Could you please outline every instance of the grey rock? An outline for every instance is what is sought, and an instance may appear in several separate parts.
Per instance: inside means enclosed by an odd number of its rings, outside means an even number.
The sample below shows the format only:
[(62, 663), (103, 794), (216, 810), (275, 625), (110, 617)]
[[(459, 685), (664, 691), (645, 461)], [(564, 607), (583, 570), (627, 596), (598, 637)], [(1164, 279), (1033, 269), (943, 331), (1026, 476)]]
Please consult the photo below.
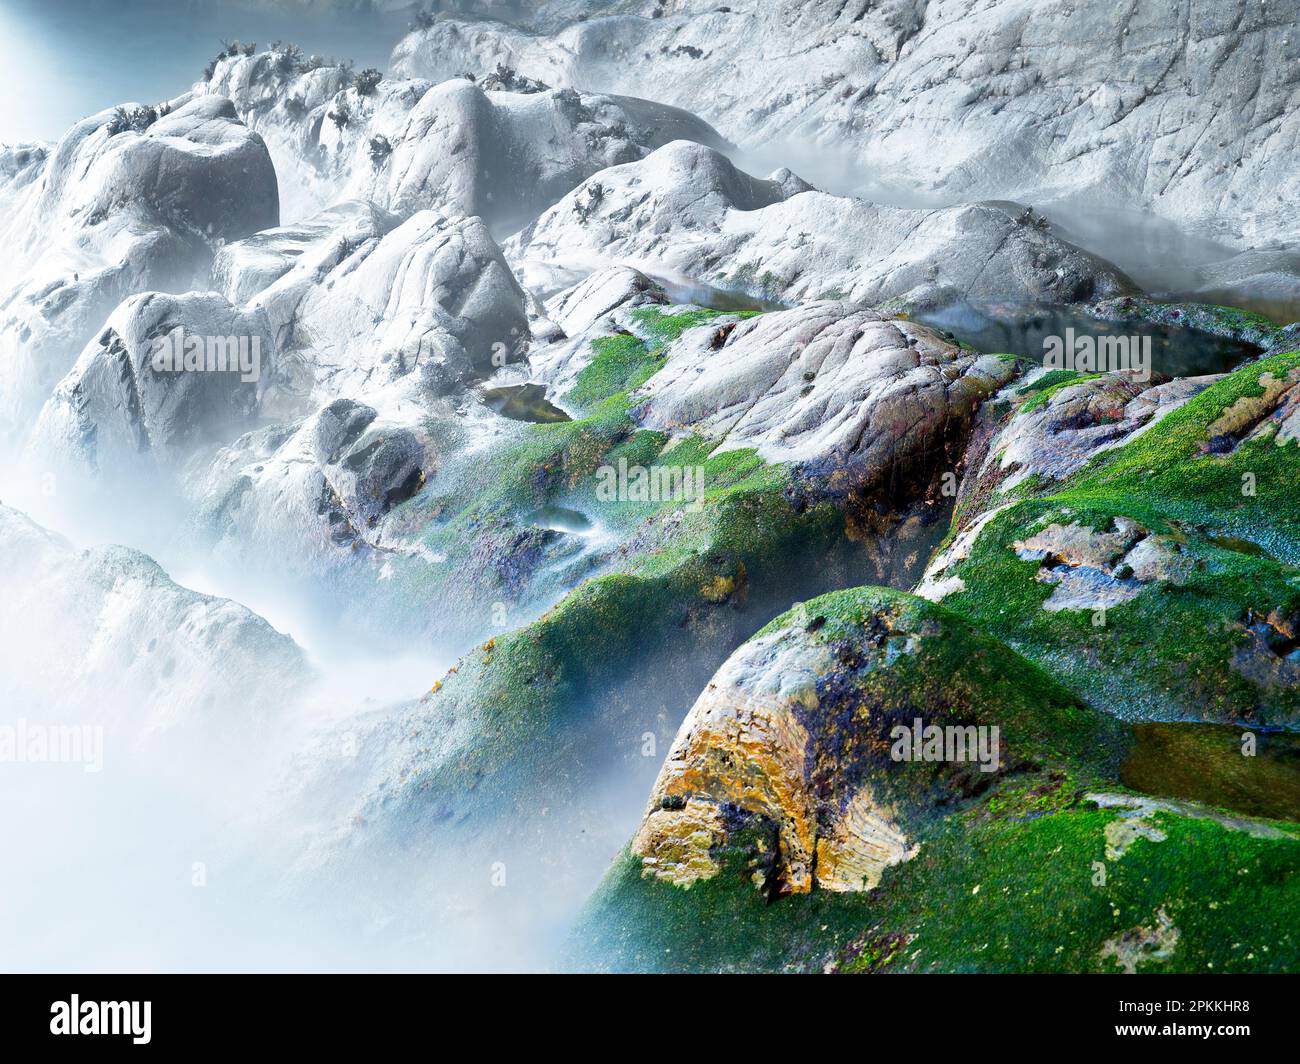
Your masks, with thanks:
[(16, 194), (4, 240), (8, 253), (0, 275), (0, 428), (11, 433), (36, 411), (113, 309), (125, 298), (140, 291), (183, 291), (208, 271), (212, 243), (245, 236), (278, 223), (277, 180), (263, 142), (239, 122), (230, 101), (214, 96), (198, 99), (181, 98), (148, 126), (115, 132), (116, 112), (106, 111), (78, 123), (45, 158), (39, 175)]
[(585, 182), (505, 245), (527, 285), (542, 286), (548, 270), (620, 263), (652, 272), (689, 277), (715, 286), (786, 302), (838, 297), (864, 303), (896, 302), (920, 304), (948, 299), (1070, 302), (1130, 292), (1132, 285), (1116, 268), (991, 204), (932, 210), (903, 210), (805, 190), (782, 173), (765, 182), (743, 173), (716, 150), (680, 141), (660, 149), (641, 162), (610, 168)]

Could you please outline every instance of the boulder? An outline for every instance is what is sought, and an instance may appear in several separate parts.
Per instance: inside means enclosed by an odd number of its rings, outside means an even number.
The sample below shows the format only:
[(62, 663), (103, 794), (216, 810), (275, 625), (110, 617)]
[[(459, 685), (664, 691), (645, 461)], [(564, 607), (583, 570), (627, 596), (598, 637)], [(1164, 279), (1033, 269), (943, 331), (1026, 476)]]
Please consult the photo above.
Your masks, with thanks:
[(157, 109), (108, 110), (78, 123), (45, 157), (39, 180), (33, 179), (15, 197), (5, 243), (12, 252), (0, 271), (0, 365), (0, 428), (12, 432), (38, 409), (112, 310), (127, 297), (141, 291), (183, 291), (208, 273), (214, 243), (243, 237), (278, 223), (277, 179), (263, 141), (240, 123), (231, 103), (218, 95), (194, 99), (183, 97)]
[(1115, 268), (994, 204), (929, 210), (904, 210), (808, 190), (782, 172), (765, 181), (746, 175), (714, 149), (680, 141), (660, 149), (641, 162), (612, 167), (587, 180), (505, 246), (526, 280), (539, 267), (590, 268), (590, 263), (618, 263), (661, 274), (684, 276), (722, 288), (785, 302), (830, 299), (922, 305), (946, 301), (1075, 302), (1132, 291), (1132, 284)]
[(180, 296), (150, 293), (130, 297), (109, 319), (100, 335), (92, 340), (41, 411), (28, 445), (32, 454), (48, 462), (111, 479), (178, 466), (199, 448), (227, 442), (251, 427), (258, 414), (260, 397), (274, 375), (275, 351), (264, 313), (244, 313), (215, 293), (192, 293)]

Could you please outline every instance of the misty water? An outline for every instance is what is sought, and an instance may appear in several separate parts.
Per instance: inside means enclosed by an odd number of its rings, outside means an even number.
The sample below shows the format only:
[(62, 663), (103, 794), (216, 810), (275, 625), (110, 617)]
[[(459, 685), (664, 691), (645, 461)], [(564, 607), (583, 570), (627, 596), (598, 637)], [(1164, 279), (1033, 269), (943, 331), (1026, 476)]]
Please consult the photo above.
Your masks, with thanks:
[[(271, 573), (234, 570), (195, 545), (176, 503), (146, 490), (83, 502), (50, 499), (1, 454), (0, 497), (83, 547), (122, 542), (149, 554), (182, 586), (245, 604), (305, 648), (315, 676), (296, 698), (246, 722), (239, 706), (214, 706), (209, 728), (183, 735), (139, 735), (129, 725), (134, 708), (109, 689), (97, 705), (80, 707), (87, 722), (106, 721), (104, 776), (54, 764), (35, 784), (30, 775), (0, 777), (0, 845), (30, 863), (0, 880), (0, 907), (20, 925), (9, 941), (11, 966), (50, 969), (300, 969), (543, 968), (555, 965), (567, 924), (632, 831), (680, 718), (733, 643), (796, 601), (833, 588), (875, 582), (910, 588), (948, 526), (938, 515), (895, 557), (868, 559), (862, 544), (847, 545), (826, 569), (793, 558), (787, 580), (728, 619), (734, 628), (710, 648), (675, 646), (622, 695), (663, 702), (640, 723), (659, 740), (654, 758), (621, 748), (591, 762), (585, 807), (568, 809), (565, 792), (537, 816), (537, 839), (495, 844), (489, 830), (441, 852), (395, 847), (339, 856), (330, 851), (342, 815), (374, 766), (341, 759), (337, 751), (395, 726), (392, 710), (421, 697), (469, 647), (467, 640), (426, 640), (344, 623), (345, 591), (328, 586), (308, 591)], [(152, 102), (176, 96), (195, 81), (225, 41), (293, 41), (305, 51), (382, 69), (408, 18), (402, 13), (284, 10), (223, 0), (121, 4), (112, 0), (6, 0), (0, 11), (0, 91), (11, 104), (0, 117), (0, 141), (54, 140), (82, 116), (127, 101)], [(1236, 775), (1226, 732), (1142, 731), (1125, 781), (1136, 788), (1268, 815), (1294, 815), (1297, 808), (1295, 747), (1266, 738), (1263, 749), (1272, 795)], [(1042, 358), (1044, 337), (1065, 331), (1151, 336), (1158, 373), (1220, 373), (1255, 353), (1251, 348), (1178, 329), (1110, 324), (1060, 308), (977, 308), (962, 304), (921, 317), (982, 350)], [(1065, 208), (1050, 216), (1090, 250), (1109, 256), (1144, 283), (1172, 289), (1189, 282), (1191, 265), (1223, 257), (1223, 248), (1160, 226), (1142, 227), (1123, 217)], [(772, 145), (771, 163), (791, 165), (824, 187), (909, 206), (920, 205), (909, 192), (801, 145)], [(484, 390), (483, 405), (511, 420), (545, 425), (570, 420), (536, 384)], [(777, 310), (781, 304), (680, 279), (661, 279), (672, 300), (731, 311)], [(539, 529), (599, 545), (602, 526), (577, 509), (549, 505), (522, 519)], [(68, 706), (22, 706), (30, 718), (68, 720)], [(507, 866), (514, 889), (501, 889), (491, 870)], [(5, 648), (0, 666), (17, 671), (20, 652)], [(1171, 777), (1170, 749), (1184, 767)]]

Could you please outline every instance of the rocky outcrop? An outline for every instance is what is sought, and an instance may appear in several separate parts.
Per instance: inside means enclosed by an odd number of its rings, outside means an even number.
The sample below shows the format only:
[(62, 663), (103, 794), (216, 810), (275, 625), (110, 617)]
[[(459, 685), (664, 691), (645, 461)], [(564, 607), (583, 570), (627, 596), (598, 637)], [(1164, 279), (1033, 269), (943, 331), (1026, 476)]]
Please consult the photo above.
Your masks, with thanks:
[(1120, 294), (1132, 287), (1118, 270), (995, 205), (981, 205), (935, 210), (902, 210), (810, 190), (783, 172), (764, 182), (741, 172), (716, 150), (683, 141), (666, 146), (640, 162), (609, 168), (581, 185), (505, 246), (527, 282), (542, 286), (549, 270), (618, 263), (787, 302), (839, 298), (872, 305), (886, 301), (916, 305), (958, 299), (973, 301), (1069, 302)]
[[(434, 395), (466, 385), (521, 357), (528, 343), (528, 319), (524, 295), (483, 222), (477, 218), (457, 219), (425, 210), (390, 229), (390, 217), (362, 210), (347, 229), (330, 231), (294, 260), (293, 267), (249, 302), (249, 308), (264, 311), (289, 365), (299, 362), (306, 387), (321, 398), (352, 396), (409, 378)], [(243, 250), (232, 250), (227, 256), (244, 256)]]
[(453, 72), (447, 78), (386, 80), (363, 86), (347, 67), (314, 64), (284, 48), (251, 56), (237, 55), (218, 60), (210, 79), (195, 88), (229, 96), (252, 127), (267, 136), (281, 171), (293, 181), (285, 211), (291, 220), (303, 219), (342, 198), (365, 198), (404, 217), (431, 208), (484, 218), (495, 230), (507, 231), (527, 222), (589, 176), (609, 166), (642, 158), (651, 150), (681, 137), (720, 147), (723, 139), (705, 122), (684, 110), (629, 97), (613, 97), (485, 77), (481, 87)]
[[(598, 86), (693, 108), (742, 146), (816, 146), (829, 173), (855, 185), (904, 196), (967, 202), (983, 199), (1071, 200), (1106, 209), (1119, 200), (1240, 247), (1295, 236), (1285, 205), (1295, 199), (1298, 177), (1291, 162), (1298, 130), (1286, 68), (1298, 31), (1294, 10), (1240, 0), (1226, 4), (1190, 3), (1173, 10), (1155, 0), (1140, 0), (1117, 18), (1112, 5), (1074, 0), (980, 0), (975, 4), (914, 0), (875, 4), (860, 0), (743, 0), (723, 6), (690, 0), (661, 9), (663, 17), (624, 16), (579, 21), (586, 13), (546, 4), (536, 23), (555, 35), (541, 36), (495, 23), (438, 20), (404, 38), (393, 54), (395, 73), (436, 79), (505, 66), (555, 86)], [(1122, 72), (1102, 85), (1096, 71)]]
[(154, 473), (171, 464), (175, 469), (199, 448), (224, 443), (250, 428), (258, 413), (260, 397), (275, 375), (274, 346), (264, 314), (242, 312), (214, 293), (171, 296), (151, 293), (130, 298), (110, 317), (101, 335), (91, 342), (43, 408), (28, 444), (30, 451), (46, 462), (115, 480), (124, 476)]
[(83, 551), (9, 507), (0, 506), (0, 633), (6, 661), (22, 665), (8, 670), (8, 699), (34, 718), (89, 720), (113, 728), (112, 737), (127, 743), (154, 733), (183, 729), (228, 735), (232, 728), (277, 714), (289, 697), (310, 679), (311, 671), (295, 642), (240, 605), (180, 588), (147, 556), (122, 547), (103, 547)]
[(322, 274), (372, 241), (379, 239), (401, 223), (399, 218), (365, 201), (344, 201), (299, 223), (264, 230), (252, 236), (226, 244), (214, 256), (211, 285), (234, 304), (245, 303), (268, 288), (301, 262)]
[(250, 433), (217, 455), (201, 487), (204, 493), (198, 502), (199, 522), (205, 532), (238, 553), (263, 553), (281, 566), (321, 575), (365, 561), (376, 522), (423, 487), (428, 456), (422, 434), (380, 415), (374, 408), (353, 400), (339, 399), (321, 409), (295, 429), (273, 428)]
[(821, 302), (757, 317), (721, 329), (692, 331), (674, 346), (665, 367), (634, 395), (640, 403), (634, 415), (643, 426), (665, 431), (690, 432), (720, 442), (719, 453), (752, 447), (769, 462), (789, 462), (815, 474), (835, 470), (835, 482), (847, 491), (861, 493), (889, 487), (891, 477), (908, 483), (961, 433), (981, 401), (1017, 374), (1014, 362), (967, 352), (945, 341), (929, 328), (844, 303)]
[(1054, 385), (1047, 374), (1034, 374), (1011, 392), (1021, 405), (991, 447), (985, 473), (992, 475), (995, 468), (1002, 477), (1001, 490), (1007, 491), (1026, 480), (1062, 480), (1083, 468), (1094, 457), (1124, 444), (1221, 378), (1214, 376), (1187, 378), (1149, 387), (1122, 375), (1068, 376)]
[(39, 180), (33, 177), (14, 197), (4, 243), (11, 252), (0, 270), (0, 365), (0, 423), (10, 432), (43, 402), (111, 311), (125, 298), (140, 291), (183, 291), (208, 272), (213, 242), (243, 237), (278, 223), (277, 179), (262, 139), (242, 125), (230, 103), (220, 96), (181, 98), (163, 107), (108, 110), (78, 123), (42, 161)]
[(1180, 380), (1143, 391), (1124, 378), (1068, 379), (1046, 389), (1024, 391), (986, 447), (987, 458), (971, 461), (959, 504), (958, 529), (929, 566), (919, 593), (962, 613), (1045, 666), (1091, 702), (1126, 718), (1292, 725), (1300, 709), (1293, 683), (1296, 645), (1287, 632), (1298, 607), (1294, 583), (1300, 558), (1300, 518), (1283, 485), (1296, 474), (1297, 353), (1268, 356), (1220, 378)]
[(626, 267), (615, 266), (595, 272), (577, 284), (558, 293), (548, 300), (545, 308), (548, 319), (561, 328), (566, 336), (573, 337), (587, 332), (601, 320), (619, 309), (651, 305), (665, 305), (669, 302), (663, 288), (639, 271)]
[[(1024, 705), (1022, 666), (1013, 652), (979, 635), (956, 618), (902, 594), (859, 589), (803, 604), (748, 641), (720, 669), (689, 713), (666, 760), (631, 849), (646, 873), (681, 886), (742, 868), (765, 894), (861, 891), (875, 889), (885, 869), (917, 855), (916, 836), (941, 806), (949, 807), (994, 785), (998, 772), (1020, 769), (1019, 759), (1063, 747), (1063, 737), (1091, 730), (1095, 741), (1115, 741), (1115, 730), (1043, 682), (1044, 704)], [(931, 733), (941, 736), (933, 759), (899, 746)]]

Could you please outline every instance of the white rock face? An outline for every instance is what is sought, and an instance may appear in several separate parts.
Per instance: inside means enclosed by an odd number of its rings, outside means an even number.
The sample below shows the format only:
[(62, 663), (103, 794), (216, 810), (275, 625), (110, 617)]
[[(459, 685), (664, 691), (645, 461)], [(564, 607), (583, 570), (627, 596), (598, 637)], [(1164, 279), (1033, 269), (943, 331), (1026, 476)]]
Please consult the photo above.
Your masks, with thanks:
[(216, 455), (208, 472), (192, 479), (188, 490), (204, 534), (220, 545), (224, 556), (271, 558), (295, 574), (323, 574), (384, 561), (373, 551), (382, 541), (382, 518), (422, 487), (437, 458), (429, 450), (426, 421), (459, 422), (447, 398), (525, 355), (529, 338), (526, 299), (482, 221), (421, 211), (399, 225), (392, 214), (353, 204), (319, 218), (227, 248), (221, 260), (229, 289), (245, 291), (292, 260), (291, 268), (247, 303), (245, 312), (264, 316), (274, 337), (289, 392), (296, 391), (307, 416), (286, 417), (281, 424), (247, 434)]
[(13, 203), (20, 193), (40, 177), (48, 155), (48, 147), (40, 144), (0, 145), (0, 206), (8, 217)]
[(432, 207), (484, 218), (496, 231), (508, 232), (533, 218), (584, 179), (610, 165), (632, 161), (673, 140), (686, 138), (721, 147), (723, 139), (705, 122), (680, 109), (629, 98), (547, 90), (542, 86), (508, 84), (528, 91), (501, 91), (500, 83), (485, 79), (489, 92), (467, 80), (394, 79), (362, 92), (344, 68), (328, 67), (302, 72), (278, 52), (219, 60), (211, 80), (195, 89), (229, 95), (251, 126), (265, 134), (287, 183), (286, 217), (297, 221), (342, 198), (366, 199), (404, 216)]
[(48, 464), (72, 468), (77, 472), (114, 478), (127, 473), (146, 475), (180, 463), (201, 447), (228, 441), (250, 428), (258, 412), (259, 398), (274, 374), (274, 346), (264, 312), (244, 313), (215, 293), (194, 293), (178, 296), (150, 293), (131, 297), (111, 316), (102, 333), (90, 343), (43, 408), (29, 443), (29, 450)]
[(7, 257), (0, 270), (0, 431), (12, 432), (36, 411), (110, 312), (127, 296), (142, 291), (183, 291), (208, 272), (212, 242), (245, 236), (278, 223), (276, 177), (263, 142), (239, 122), (230, 101), (214, 96), (199, 99), (179, 98), (168, 112), (141, 129), (123, 128), (115, 111), (105, 111), (77, 124), (44, 159), (39, 179), (23, 169), (25, 186), (14, 195), (9, 223), (2, 235)]
[(301, 571), (328, 571), (353, 564), (347, 553), (366, 548), (375, 523), (396, 504), (410, 497), (423, 483), (424, 446), (414, 433), (364, 404), (342, 398), (324, 407), (294, 430), (267, 429), (242, 438), (217, 457), (199, 510), (206, 531), (229, 549), (268, 553)]
[(643, 401), (633, 414), (644, 427), (671, 432), (686, 429), (723, 442), (718, 451), (753, 448), (768, 462), (791, 462), (820, 473), (836, 470), (857, 489), (875, 488), (885, 477), (907, 471), (913, 461), (932, 459), (944, 444), (946, 434), (967, 420), (981, 401), (1014, 376), (1015, 366), (1003, 360), (962, 351), (925, 327), (843, 303), (826, 302), (761, 316), (724, 329), (702, 328), (687, 333), (672, 349), (667, 365), (636, 393)]
[(335, 265), (368, 241), (381, 237), (399, 224), (401, 220), (367, 201), (344, 201), (302, 222), (270, 229), (221, 247), (214, 258), (211, 284), (233, 303), (242, 304), (264, 291), (302, 261), (312, 263), (312, 268), (319, 271)]
[(0, 504), (0, 641), (6, 662), (6, 704), (17, 714), (45, 715), (66, 710), (74, 720), (92, 718), (105, 725), (121, 724), (133, 736), (180, 727), (212, 728), (216, 733), (279, 711), (280, 704), (311, 676), (303, 655), (292, 640), (240, 605), (178, 587), (148, 556), (118, 546), (82, 551), (12, 508)]
[(662, 305), (668, 302), (663, 289), (654, 281), (637, 271), (627, 267), (612, 267), (594, 273), (576, 285), (558, 293), (546, 303), (547, 317), (569, 336), (576, 336), (592, 328), (600, 320), (619, 308), (649, 305)]
[(578, 269), (619, 262), (655, 273), (678, 274), (725, 288), (783, 301), (845, 299), (868, 304), (897, 299), (911, 304), (950, 299), (1068, 302), (1127, 290), (1128, 282), (1114, 267), (989, 204), (940, 210), (902, 210), (808, 190), (786, 171), (765, 182), (742, 173), (717, 151), (681, 141), (658, 150), (642, 162), (610, 168), (580, 186), (505, 245), (528, 284), (557, 268)]
[[(519, 357), (528, 342), (526, 298), (483, 222), (476, 218), (453, 218), (423, 210), (393, 229), (391, 216), (363, 211), (350, 225), (330, 232), (327, 221), (320, 226), (325, 235), (296, 259), (294, 266), (247, 304), (265, 312), (287, 364), (299, 363), (318, 401), (356, 395), (414, 375), (434, 395), (470, 382)], [(248, 257), (242, 249), (230, 249), (231, 260)], [(260, 256), (261, 236), (251, 253)]]
[[(400, 41), (393, 55), (394, 73), (434, 79), (494, 69), (500, 62), (551, 85), (626, 91), (695, 110), (732, 140), (752, 149), (801, 143), (840, 153), (828, 166), (848, 180), (950, 203), (1000, 197), (1035, 203), (1059, 199), (1140, 207), (1238, 247), (1296, 236), (1289, 208), (1300, 190), (1300, 173), (1293, 164), (1300, 128), (1292, 70), (1300, 31), (1300, 14), (1293, 5), (1237, 0), (1170, 5), (1160, 0), (1138, 0), (1121, 11), (1103, 0), (742, 0), (720, 6), (708, 0), (678, 0), (658, 18), (623, 16), (580, 21), (545, 37), (497, 23), (436, 22)], [(550, 31), (577, 13), (565, 4), (530, 5), (536, 24)]]

